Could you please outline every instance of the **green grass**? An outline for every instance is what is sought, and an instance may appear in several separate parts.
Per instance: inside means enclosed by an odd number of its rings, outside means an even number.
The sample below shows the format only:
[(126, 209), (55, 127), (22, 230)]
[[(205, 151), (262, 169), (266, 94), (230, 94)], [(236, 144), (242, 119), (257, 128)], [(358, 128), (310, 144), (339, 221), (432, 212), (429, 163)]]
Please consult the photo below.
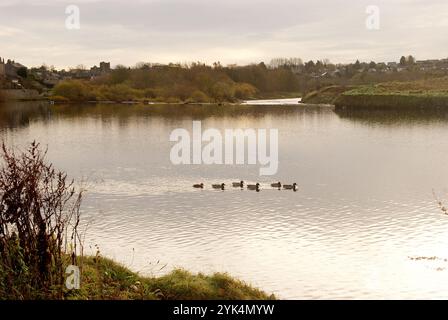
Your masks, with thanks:
[(448, 108), (448, 77), (439, 78), (405, 82), (391, 82), (372, 85), (360, 86), (342, 93), (335, 101), (336, 109), (355, 109), (366, 108), (371, 109), (412, 108)]
[(387, 88), (374, 86), (363, 86), (343, 93), (342, 95), (351, 96), (369, 95), (392, 96), (405, 96), (422, 97), (431, 96), (448, 97), (448, 90), (433, 89), (427, 90), (414, 90), (410, 89), (406, 90), (391, 90)]
[(163, 277), (144, 277), (109, 259), (101, 257), (87, 257), (82, 259), (82, 267), (81, 286), (80, 290), (67, 291), (66, 299), (113, 300), (143, 299), (156, 300), (164, 299), (173, 300), (183, 299), (188, 300), (260, 300), (275, 299), (275, 295), (269, 295), (243, 282), (223, 273), (216, 273), (212, 275), (196, 274), (180, 269), (175, 270)]

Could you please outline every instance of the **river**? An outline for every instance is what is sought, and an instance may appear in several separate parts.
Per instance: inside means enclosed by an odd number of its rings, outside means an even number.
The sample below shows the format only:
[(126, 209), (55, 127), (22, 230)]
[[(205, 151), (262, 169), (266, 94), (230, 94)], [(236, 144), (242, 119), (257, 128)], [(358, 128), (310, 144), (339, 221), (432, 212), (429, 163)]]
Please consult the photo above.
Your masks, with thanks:
[[(269, 106), (72, 105), (60, 106), (41, 103), (11, 103), (0, 106), (0, 136), (7, 144), (22, 147), (35, 139), (48, 148), (48, 159), (88, 188), (82, 207), (86, 250), (93, 253), (96, 244), (103, 255), (113, 258), (144, 274), (161, 275), (178, 266), (194, 272), (225, 271), (283, 299), (394, 298), (448, 298), (448, 218), (439, 211), (433, 193), (448, 201), (448, 113), (429, 114), (425, 113), (398, 114), (386, 113), (337, 114), (330, 108), (301, 105)], [(170, 133), (177, 128), (191, 129), (193, 120), (201, 120), (203, 129), (250, 128), (277, 128), (279, 135), (279, 165), (277, 175), (260, 177), (258, 165), (173, 165), (169, 157), (173, 142), (169, 141)], [(224, 191), (210, 190), (211, 183), (224, 182), (228, 185), (240, 180), (263, 184), (260, 192), (228, 188)], [(266, 186), (275, 181), (299, 183), (299, 191), (279, 191)], [(203, 190), (193, 189), (192, 184), (201, 182), (208, 186)]]

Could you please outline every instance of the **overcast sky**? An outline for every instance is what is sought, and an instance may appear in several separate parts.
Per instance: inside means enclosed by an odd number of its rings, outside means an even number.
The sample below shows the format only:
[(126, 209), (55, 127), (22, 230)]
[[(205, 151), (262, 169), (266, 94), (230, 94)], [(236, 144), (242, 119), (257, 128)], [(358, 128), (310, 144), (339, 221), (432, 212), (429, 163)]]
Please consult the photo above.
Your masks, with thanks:
[[(267, 61), (276, 57), (300, 57), (305, 60), (327, 58), (334, 62), (348, 62), (358, 59), (366, 61), (397, 61), (401, 55), (413, 54), (419, 59), (448, 58), (448, 0), (442, 0), (249, 0), (17, 0), (0, 0), (0, 56), (14, 59), (28, 66), (36, 66), (44, 63), (62, 68), (83, 64), (90, 66), (104, 60), (116, 64), (134, 65), (138, 62), (182, 62), (201, 61), (209, 63), (220, 60), (223, 64)], [(79, 6), (81, 29), (69, 30), (65, 28), (66, 6), (72, 4)], [(380, 30), (370, 30), (366, 28), (366, 7), (374, 4), (380, 8)]]

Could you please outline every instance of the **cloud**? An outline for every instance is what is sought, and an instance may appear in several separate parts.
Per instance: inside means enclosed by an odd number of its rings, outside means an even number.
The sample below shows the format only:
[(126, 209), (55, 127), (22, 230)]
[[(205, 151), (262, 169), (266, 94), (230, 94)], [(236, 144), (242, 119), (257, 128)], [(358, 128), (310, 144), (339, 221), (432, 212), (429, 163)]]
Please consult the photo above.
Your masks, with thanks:
[[(232, 63), (244, 63), (266, 61), (276, 56), (299, 57), (306, 59), (328, 58), (336, 62), (348, 62), (356, 59), (371, 60), (397, 60), (402, 54), (414, 54), (419, 58), (443, 57), (448, 48), (448, 41), (444, 38), (448, 24), (448, 2), (436, 0), (397, 0), (393, 1), (375, 0), (381, 11), (381, 30), (372, 31), (365, 29), (366, 8), (372, 2), (365, 0), (247, 0), (243, 1), (229, 0), (125, 0), (71, 0), (2, 0), (0, 7), (0, 28), (1, 56), (11, 57), (28, 65), (37, 65), (43, 62), (61, 67), (74, 66), (78, 64), (92, 65), (102, 60), (132, 65), (139, 61), (196, 61)], [(79, 5), (81, 12), (81, 30), (65, 30), (65, 7), (70, 4)]]

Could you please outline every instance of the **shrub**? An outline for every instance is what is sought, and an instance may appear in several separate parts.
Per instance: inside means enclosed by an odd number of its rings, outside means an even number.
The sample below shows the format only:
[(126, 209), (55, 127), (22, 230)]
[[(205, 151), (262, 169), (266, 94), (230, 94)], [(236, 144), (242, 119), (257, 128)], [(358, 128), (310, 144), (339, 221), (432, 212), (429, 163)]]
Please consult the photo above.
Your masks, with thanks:
[(22, 78), (27, 78), (28, 76), (28, 71), (26, 67), (20, 67), (17, 71), (17, 75), (21, 77)]
[(119, 84), (115, 85), (107, 86), (102, 86), (97, 89), (97, 96), (102, 100), (117, 101), (117, 102), (133, 100), (139, 98), (143, 98), (145, 94), (144, 92), (140, 90), (134, 89), (125, 84)]
[(211, 92), (211, 96), (217, 101), (232, 101), (234, 97), (235, 93), (235, 90), (232, 83), (221, 81), (219, 82), (218, 82), (212, 87)]
[(149, 88), (144, 90), (144, 97), (147, 98), (153, 99), (157, 97), (156, 91), (153, 89), (152, 89)]
[(61, 103), (68, 102), (69, 102), (69, 99), (65, 98), (67, 97), (57, 96), (51, 96), (50, 99), (51, 100), (55, 102)]
[(238, 83), (240, 84), (236, 84), (235, 91), (235, 97), (239, 99), (247, 99), (251, 98), (255, 96), (257, 92), (257, 89), (253, 86), (249, 84), (245, 83)]
[(96, 100), (96, 97), (92, 89), (87, 86), (86, 84), (81, 81), (75, 80), (68, 81), (63, 81), (56, 85), (53, 90), (53, 96), (61, 96), (66, 98), (72, 101), (81, 101)]
[(2, 166), (0, 170), (0, 297), (12, 299), (61, 298), (63, 294), (64, 273), (67, 257), (71, 257), (74, 265), (78, 252), (82, 253), (82, 247), (79, 240), (78, 229), (80, 215), (79, 210), (82, 192), (76, 192), (72, 181), (67, 181), (67, 174), (55, 170), (52, 165), (45, 161), (46, 152), (41, 151), (38, 144), (34, 142), (26, 151), (18, 154), (2, 145)]
[(194, 90), (189, 99), (190, 102), (195, 102), (202, 103), (209, 102), (210, 100), (210, 98), (203, 92), (199, 90)]

